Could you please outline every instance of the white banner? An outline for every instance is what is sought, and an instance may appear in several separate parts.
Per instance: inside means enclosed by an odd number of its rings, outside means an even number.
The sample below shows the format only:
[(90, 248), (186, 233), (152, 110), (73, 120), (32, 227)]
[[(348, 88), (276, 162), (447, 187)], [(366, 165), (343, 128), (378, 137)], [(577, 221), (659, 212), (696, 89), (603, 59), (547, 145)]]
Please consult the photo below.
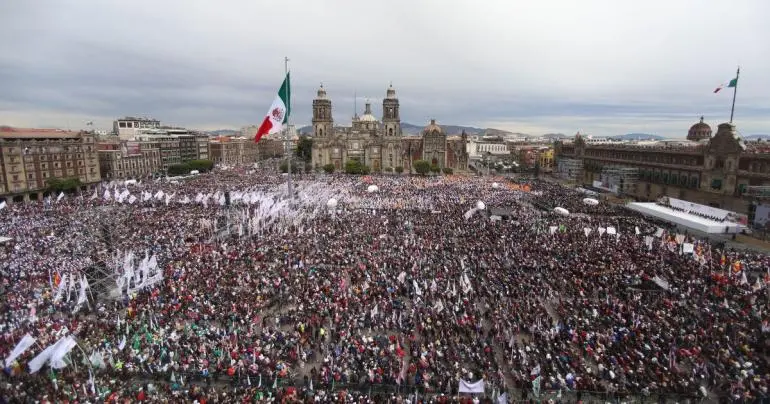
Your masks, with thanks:
[(484, 393), (484, 381), (480, 380), (476, 382), (471, 383), (464, 380), (460, 380), (458, 392), (462, 393)]
[(5, 363), (5, 367), (9, 367), (12, 362), (19, 356), (26, 351), (29, 347), (33, 345), (36, 339), (28, 334), (27, 333), (15, 347), (8, 357), (6, 358)]

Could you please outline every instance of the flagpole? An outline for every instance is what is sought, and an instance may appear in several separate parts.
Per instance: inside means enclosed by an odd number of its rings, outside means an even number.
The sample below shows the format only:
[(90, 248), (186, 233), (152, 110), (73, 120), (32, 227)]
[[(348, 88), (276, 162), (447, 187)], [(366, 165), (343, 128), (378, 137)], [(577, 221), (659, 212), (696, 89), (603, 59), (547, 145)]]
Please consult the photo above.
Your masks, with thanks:
[[(287, 155), (287, 189), (289, 196), (289, 200), (293, 199), (292, 184), (291, 155), (292, 153), (291, 147), (291, 143), (289, 127), (290, 127), (289, 122), (291, 113), (291, 93), (290, 82), (288, 82), (287, 87), (287, 107), (287, 121), (285, 131)], [(285, 56), (284, 60), (285, 64), (285, 72), (287, 79), (289, 72), (288, 66), (289, 58)]]
[(736, 75), (736, 80), (734, 88), (734, 93), (732, 103), (730, 119), (729, 123), (731, 123), (731, 125), (733, 121), (735, 102), (736, 100), (737, 88), (739, 80), (740, 67), (738, 67)]

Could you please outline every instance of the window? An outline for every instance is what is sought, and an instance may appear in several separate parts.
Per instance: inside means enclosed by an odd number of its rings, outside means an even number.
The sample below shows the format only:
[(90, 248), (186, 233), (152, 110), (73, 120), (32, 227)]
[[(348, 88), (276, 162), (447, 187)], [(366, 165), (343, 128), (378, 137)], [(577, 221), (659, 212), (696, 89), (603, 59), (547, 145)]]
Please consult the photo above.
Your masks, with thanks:
[(13, 181), (17, 181), (19, 180), (19, 176), (17, 175), (13, 175), (12, 178)]
[(32, 173), (28, 173), (28, 178), (29, 180), (33, 180), (34, 178), (34, 174)]

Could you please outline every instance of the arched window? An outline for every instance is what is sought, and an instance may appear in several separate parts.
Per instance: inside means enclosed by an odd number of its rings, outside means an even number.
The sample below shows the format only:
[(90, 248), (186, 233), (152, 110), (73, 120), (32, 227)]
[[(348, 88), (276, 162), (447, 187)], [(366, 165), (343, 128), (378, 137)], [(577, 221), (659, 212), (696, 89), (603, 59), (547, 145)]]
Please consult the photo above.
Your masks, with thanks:
[(321, 138), (323, 135), (323, 128), (319, 128), (318, 136), (319, 135)]
[(393, 128), (389, 128), (388, 134), (390, 135), (388, 136), (393, 136)]

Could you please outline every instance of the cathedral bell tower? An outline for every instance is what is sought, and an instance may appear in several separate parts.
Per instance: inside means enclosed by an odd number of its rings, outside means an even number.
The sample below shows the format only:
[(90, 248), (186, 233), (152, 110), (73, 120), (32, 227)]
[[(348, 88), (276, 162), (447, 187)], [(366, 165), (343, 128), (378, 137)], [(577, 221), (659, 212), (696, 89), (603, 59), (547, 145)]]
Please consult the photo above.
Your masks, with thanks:
[(331, 137), (333, 128), (332, 107), (331, 100), (327, 98), (326, 92), (322, 84), (318, 90), (316, 99), (313, 100), (313, 116), (312, 120), (313, 130), (313, 137), (319, 139)]
[(401, 136), (401, 131), (399, 107), (399, 101), (396, 96), (392, 83), (388, 88), (386, 93), (386, 97), (383, 101), (383, 116), (382, 120), (384, 133), (385, 136)]

